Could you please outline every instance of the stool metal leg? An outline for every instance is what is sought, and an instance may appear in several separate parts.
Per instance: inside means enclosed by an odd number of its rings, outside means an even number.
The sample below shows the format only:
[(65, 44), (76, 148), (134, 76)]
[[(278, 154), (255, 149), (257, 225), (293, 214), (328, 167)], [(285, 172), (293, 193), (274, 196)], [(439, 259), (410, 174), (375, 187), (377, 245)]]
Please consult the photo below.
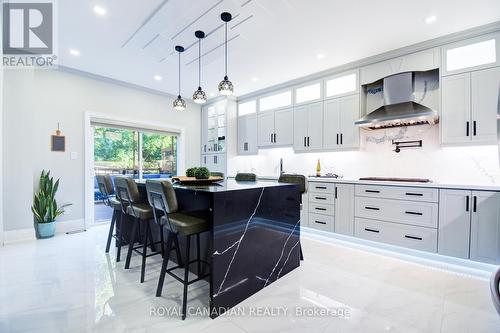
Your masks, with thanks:
[(150, 236), (150, 230), (149, 221), (146, 221), (146, 229), (144, 235), (143, 246), (142, 257), (141, 274), (141, 278), (140, 282), (143, 283), (144, 281), (145, 273), (147, 249), (148, 245), (148, 240)]
[(113, 212), (109, 230), (107, 242), (106, 247), (105, 253), (109, 253), (110, 247), (111, 242), (114, 230), (115, 223), (117, 216), (117, 210), (113, 209)]
[(169, 260), (169, 255), (171, 248), (174, 235), (170, 232), (169, 232), (167, 237), (166, 248), (165, 256), (164, 256), (160, 275), (157, 288), (156, 296), (159, 297), (161, 296), (165, 277)]
[[(177, 234), (173, 234), (173, 240), (175, 247), (178, 264), (181, 267), (185, 266), (183, 264), (183, 263), (180, 251), (180, 248), (179, 244)], [(168, 250), (167, 255), (169, 255), (171, 250), (172, 249)]]
[(182, 320), (185, 320), (186, 316), (187, 300), (188, 280), (189, 274), (189, 262), (190, 244), (190, 240), (191, 236), (189, 234), (186, 238), (186, 255), (184, 269), (185, 267), (184, 282), (183, 302), (182, 309)]
[(160, 225), (160, 236), (161, 252), (162, 258), (164, 258), (165, 254), (164, 237), (164, 231), (162, 227)]
[(133, 222), (132, 230), (130, 235), (128, 252), (127, 255), (125, 266), (125, 269), (129, 269), (130, 265), (131, 258), (133, 250), (135, 240), (137, 232), (139, 221), (135, 218)]
[(123, 221), (123, 215), (121, 211), (118, 212), (119, 216), (119, 221), (117, 216), (116, 227), (117, 242), (116, 242), (118, 249), (117, 247), (116, 261), (119, 262), (120, 262), (121, 258), (121, 249), (122, 243), (121, 245), (122, 238), (121, 229), (122, 231)]
[(148, 221), (147, 219), (147, 228), (148, 236), (149, 236), (151, 241), (150, 246), (152, 252), (156, 252), (156, 246), (155, 246), (152, 232), (149, 219)]

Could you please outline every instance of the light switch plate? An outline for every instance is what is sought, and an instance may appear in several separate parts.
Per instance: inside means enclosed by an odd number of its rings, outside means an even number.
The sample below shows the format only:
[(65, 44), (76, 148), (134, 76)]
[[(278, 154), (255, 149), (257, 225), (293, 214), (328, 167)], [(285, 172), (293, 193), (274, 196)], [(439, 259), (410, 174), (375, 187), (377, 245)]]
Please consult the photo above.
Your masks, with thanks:
[(78, 153), (76, 152), (71, 152), (70, 156), (71, 160), (76, 160), (78, 157)]

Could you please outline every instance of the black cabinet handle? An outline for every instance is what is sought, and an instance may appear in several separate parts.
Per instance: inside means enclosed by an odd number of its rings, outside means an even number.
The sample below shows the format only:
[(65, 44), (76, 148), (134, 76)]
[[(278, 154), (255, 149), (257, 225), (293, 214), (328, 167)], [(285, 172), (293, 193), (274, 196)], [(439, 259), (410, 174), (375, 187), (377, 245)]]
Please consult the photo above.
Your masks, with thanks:
[(322, 225), (326, 225), (328, 223), (321, 221), (319, 221), (315, 220), (315, 223), (322, 224)]
[(473, 199), (473, 212), (477, 212), (477, 196), (474, 196)]
[(304, 147), (306, 147), (307, 141), (305, 140), (307, 140), (305, 136), (304, 139)]
[(342, 146), (343, 142), (343, 133), (341, 133), (340, 136), (340, 143)]
[(381, 231), (373, 229), (367, 228), (364, 229), (364, 230), (369, 232), (378, 233)]
[(421, 216), (424, 214), (419, 212), (405, 211), (406, 214), (413, 215), (417, 215)]
[(277, 135), (278, 134), (274, 133), (274, 143), (278, 142), (277, 141)]
[(327, 200), (327, 198), (323, 197), (315, 197), (315, 199), (320, 200)]
[(316, 189), (325, 189), (326, 191), (327, 187), (323, 186), (315, 186)]
[(337, 132), (336, 138), (337, 146), (339, 143), (339, 135)]
[(423, 240), (423, 238), (414, 236), (406, 235), (405, 234), (405, 238), (417, 240), (421, 240), (419, 241)]
[(338, 197), (338, 190), (336, 186), (335, 188), (335, 199), (339, 198)]
[(307, 146), (310, 147), (310, 138), (308, 135), (307, 140)]
[(270, 138), (272, 144), (273, 142), (273, 133), (271, 133), (270, 136), (271, 140)]
[(423, 196), (423, 194), (421, 193), (412, 193), (409, 192), (405, 193), (406, 195), (411, 196)]
[(204, 152), (206, 152), (206, 143), (204, 146)]
[(380, 191), (376, 190), (365, 190), (366, 193), (380, 193)]
[(374, 207), (365, 206), (365, 209), (370, 210), (374, 210), (378, 211), (381, 209)]
[(466, 196), (466, 212), (469, 212), (469, 198), (470, 200), (469, 196)]
[(476, 136), (477, 134), (477, 130), (476, 132), (477, 126), (477, 122), (475, 121), (473, 121), (473, 135)]
[(468, 120), (466, 123), (466, 136), (469, 136), (469, 131), (470, 123)]
[(324, 211), (328, 210), (325, 208), (315, 207), (315, 210)]

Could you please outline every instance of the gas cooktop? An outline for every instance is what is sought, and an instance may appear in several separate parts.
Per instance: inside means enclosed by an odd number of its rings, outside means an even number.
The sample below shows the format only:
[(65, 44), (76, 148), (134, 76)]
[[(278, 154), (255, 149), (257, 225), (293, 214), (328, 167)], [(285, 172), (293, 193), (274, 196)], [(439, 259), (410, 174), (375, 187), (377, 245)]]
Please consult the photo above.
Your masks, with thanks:
[(426, 183), (430, 183), (431, 181), (432, 180), (421, 178), (405, 178), (385, 177), (362, 177), (358, 180), (375, 181), (381, 181), (400, 182), (411, 182)]

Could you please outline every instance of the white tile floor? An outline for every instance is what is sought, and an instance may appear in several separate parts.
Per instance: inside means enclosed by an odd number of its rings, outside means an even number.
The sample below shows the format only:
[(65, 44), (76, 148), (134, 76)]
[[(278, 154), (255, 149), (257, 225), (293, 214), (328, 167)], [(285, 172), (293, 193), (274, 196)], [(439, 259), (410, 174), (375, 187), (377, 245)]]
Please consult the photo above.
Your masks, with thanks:
[[(114, 263), (114, 248), (108, 257), (104, 252), (107, 226), (99, 226), (81, 234), (57, 236), (53, 239), (9, 245), (0, 249), (0, 332), (219, 332), (475, 332), (500, 332), (500, 319), (491, 304), (487, 280), (458, 274), (342, 246), (303, 238), (303, 247), (306, 258), (302, 266), (239, 305), (234, 311), (244, 311), (246, 315), (225, 315), (213, 320), (203, 316), (190, 315), (184, 322), (175, 314), (171, 317), (162, 312), (171, 307), (179, 309), (182, 287), (174, 279), (167, 278), (162, 298), (154, 297), (160, 265), (160, 257), (150, 257), (145, 284), (139, 284), (140, 260), (134, 257), (130, 271), (123, 270), (124, 262)], [(193, 310), (207, 305), (208, 285), (202, 281), (189, 288), (188, 304)], [(348, 317), (330, 316), (297, 316), (294, 311), (328, 308), (347, 311)], [(256, 311), (264, 311), (267, 306), (273, 311), (288, 311), (286, 316), (255, 316)], [(158, 312), (151, 316), (152, 309)]]

